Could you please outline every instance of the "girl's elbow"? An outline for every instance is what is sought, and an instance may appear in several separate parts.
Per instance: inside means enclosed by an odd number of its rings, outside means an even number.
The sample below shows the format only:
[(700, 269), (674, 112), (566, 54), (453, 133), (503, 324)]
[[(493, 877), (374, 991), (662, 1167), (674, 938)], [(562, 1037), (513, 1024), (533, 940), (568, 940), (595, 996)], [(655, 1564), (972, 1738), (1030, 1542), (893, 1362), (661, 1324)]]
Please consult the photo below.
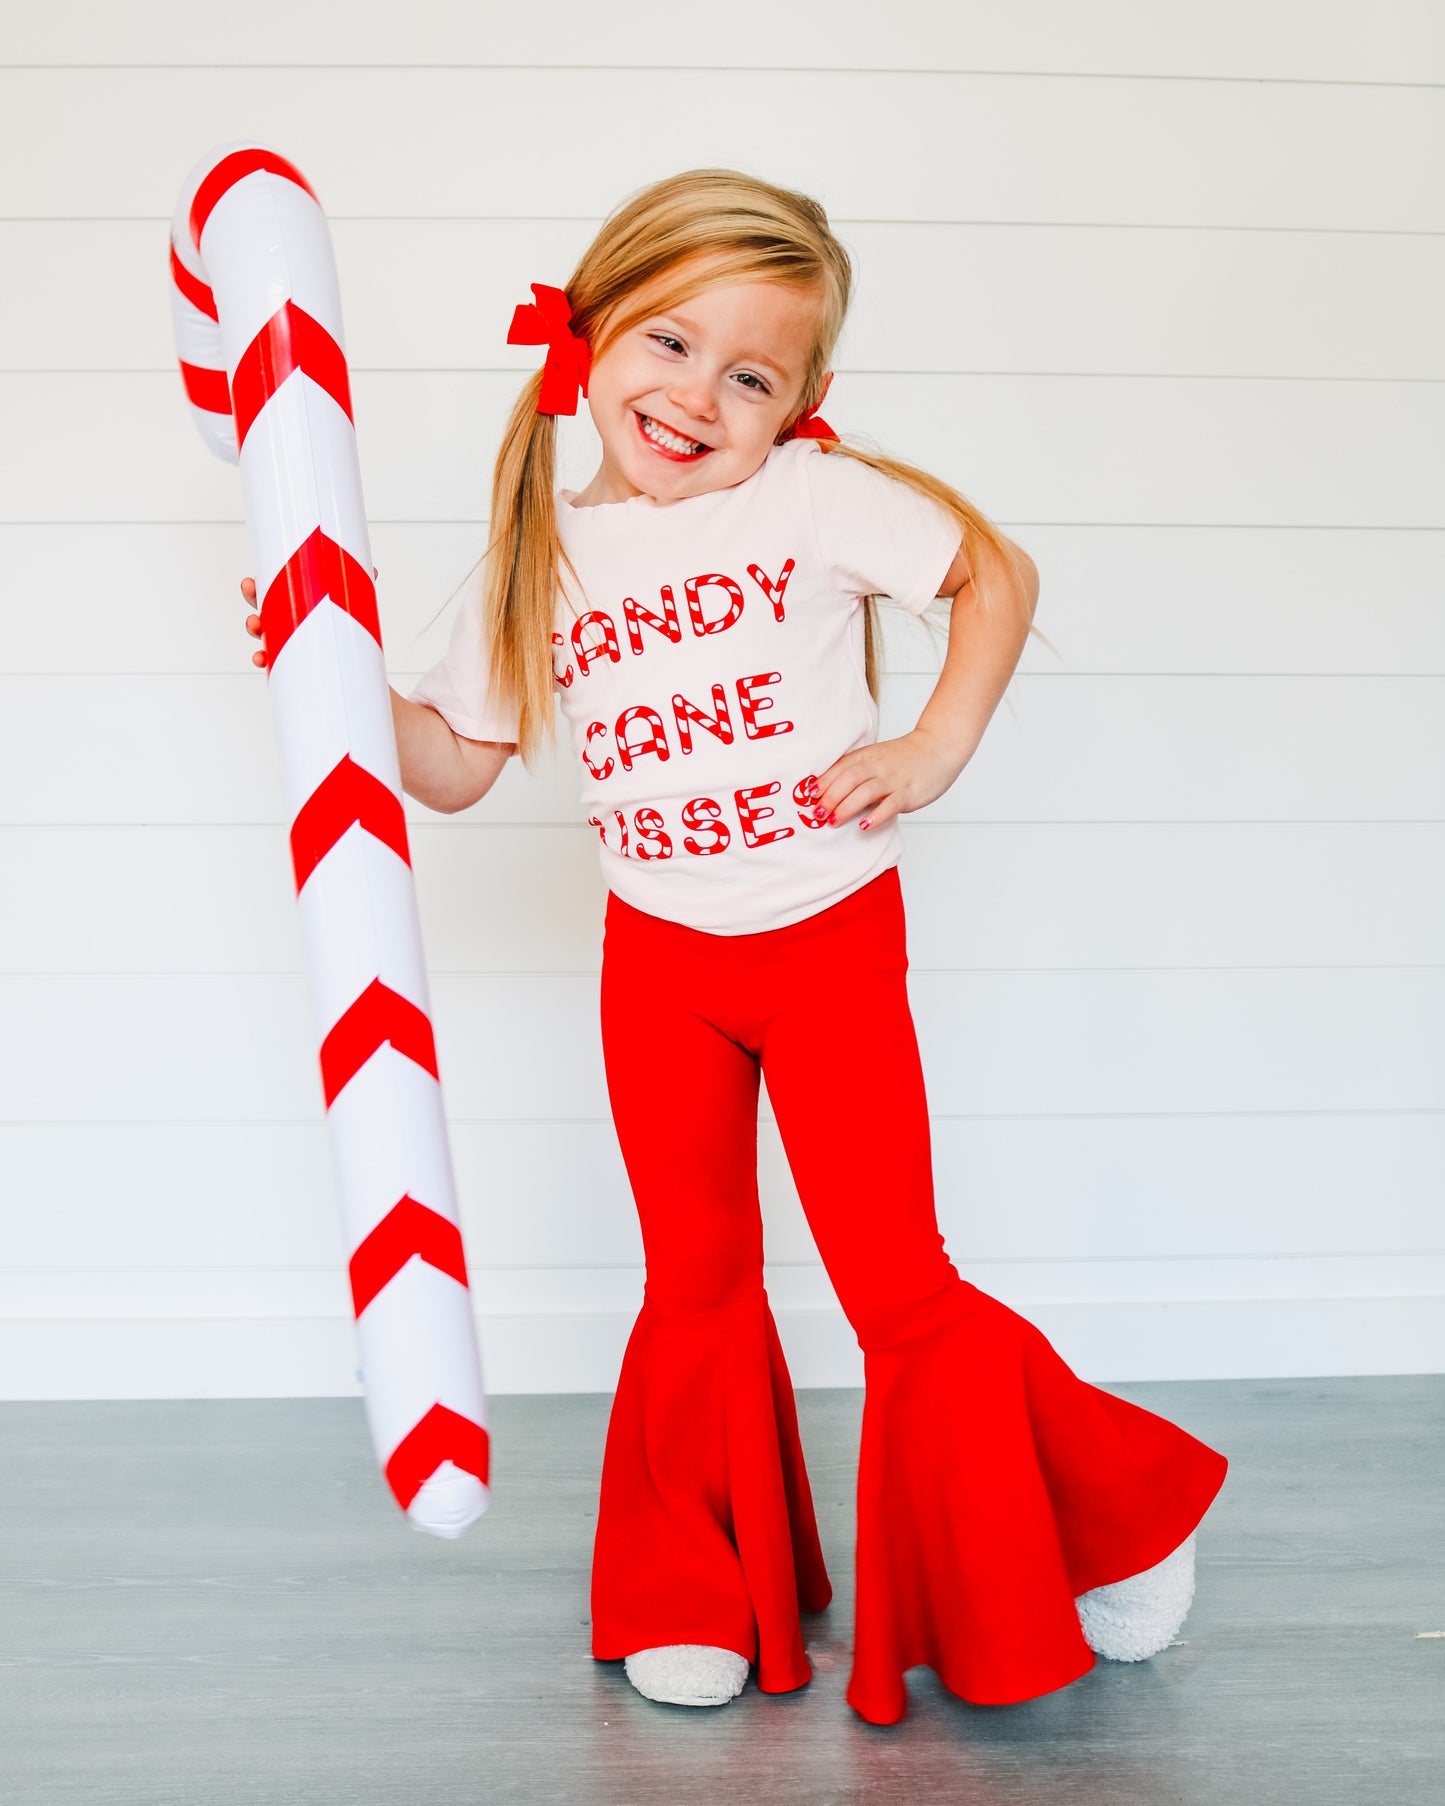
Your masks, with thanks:
[(491, 790), (517, 748), (515, 744), (473, 741), (458, 735), (457, 742), (462, 751), (466, 779), (447, 812), (456, 813), (475, 805)]

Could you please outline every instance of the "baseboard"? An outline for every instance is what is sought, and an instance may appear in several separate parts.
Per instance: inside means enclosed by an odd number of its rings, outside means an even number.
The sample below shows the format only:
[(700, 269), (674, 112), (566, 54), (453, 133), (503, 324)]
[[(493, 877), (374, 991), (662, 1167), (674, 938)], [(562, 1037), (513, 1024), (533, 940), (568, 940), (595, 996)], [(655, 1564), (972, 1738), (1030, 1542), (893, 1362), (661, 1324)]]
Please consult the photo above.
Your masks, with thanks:
[[(1094, 1381), (1321, 1376), (1445, 1371), (1445, 1296), (1409, 1296), (1036, 1304), (1027, 1312), (1080, 1375)], [(17, 1400), (352, 1396), (358, 1392), (353, 1326), (336, 1317), (263, 1318), (9, 1319), (0, 1322), (0, 1399)], [(479, 1320), (486, 1384), (493, 1394), (612, 1390), (633, 1319), (621, 1312), (483, 1315)], [(859, 1386), (863, 1379), (862, 1359), (849, 1326), (838, 1310), (778, 1310), (778, 1327), (796, 1387)]]

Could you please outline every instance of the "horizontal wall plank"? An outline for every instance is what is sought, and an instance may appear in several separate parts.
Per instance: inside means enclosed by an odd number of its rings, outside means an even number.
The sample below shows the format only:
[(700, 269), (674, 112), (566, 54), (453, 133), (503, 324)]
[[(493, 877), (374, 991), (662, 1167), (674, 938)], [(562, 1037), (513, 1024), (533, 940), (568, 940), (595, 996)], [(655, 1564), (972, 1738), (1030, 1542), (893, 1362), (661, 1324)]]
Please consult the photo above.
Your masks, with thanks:
[[(952, 790), (916, 815), (916, 820), (1019, 819), (1279, 820), (1438, 819), (1442, 790), (1434, 742), (1442, 728), (1434, 678), (1081, 678), (1063, 684), (1041, 676), (1013, 681), (975, 754)], [(926, 677), (898, 676), (883, 690), (881, 732), (885, 737), (912, 729), (932, 688)], [(1359, 737), (1341, 734), (1342, 721), (1349, 721)]]
[[(1445, 1366), (1445, 1299), (1323, 1299), (1042, 1305), (1030, 1314), (1080, 1377), (1104, 1385), (1135, 1380), (1278, 1377), (1336, 1374), (1438, 1372)], [(0, 1322), (0, 1396), (18, 1399), (186, 1398), (355, 1396), (360, 1392), (354, 1326), (339, 1318), (243, 1319), (223, 1320), (111, 1320), (91, 1322), (81, 1337), (69, 1321)], [(614, 1390), (633, 1317), (631, 1312), (568, 1315), (484, 1315), (478, 1322), (487, 1385), (492, 1394)], [(793, 1386), (862, 1386), (863, 1361), (851, 1330), (839, 1311), (775, 1312)]]
[[(1011, 530), (1036, 560), (1041, 577), (1036, 623), (1053, 647), (1031, 638), (1019, 664), (1022, 672), (1211, 673), (1422, 673), (1445, 669), (1445, 538), (1434, 533), (1142, 527), (1128, 529), (1029, 525)], [(894, 671), (938, 670), (939, 638), (899, 609), (884, 609), (886, 663)]]
[(299, 8), (282, 0), (253, 0), (243, 14), (163, 0), (133, 0), (121, 16), (103, 0), (68, 0), (67, 4), (18, 12), (7, 34), (7, 63), (311, 64), (326, 67), (337, 62), (626, 65), (666, 68), (716, 64), (723, 53), (732, 66), (1009, 69), (1276, 80), (1418, 81), (1445, 79), (1445, 35), (1433, 8), (1402, 0), (1272, 0), (1267, 8), (1241, 0), (1217, 0), (1206, 18), (1139, 0), (1096, 0), (1084, 14), (1067, 0), (958, 0), (943, 11), (924, 0), (901, 0), (885, 17), (862, 5), (799, 0), (781, 8), (767, 0), (742, 0), (730, 7), (725, 45), (710, 15), (642, 0), (606, 14), (584, 0), (554, 0), (545, 13), (470, 6), (455, 0), (415, 0), (403, 10), (379, 0), (356, 0), (345, 11), (344, 35), (332, 8)]
[[(1445, 385), (1059, 376), (853, 375), (838, 380), (833, 424), (942, 476), (999, 519), (1201, 525), (1445, 527)], [(240, 519), (241, 492), (235, 469), (204, 452), (191, 425), (179, 376), (161, 373), (1, 374), (0, 504), (5, 521), (163, 521)], [(518, 385), (508, 374), (359, 373), (353, 391), (367, 506), (376, 519), (460, 521), (480, 515), (489, 491), (491, 458)], [(596, 431), (580, 415), (562, 435), (559, 480), (572, 488), (586, 483), (599, 461)]]
[[(624, 78), (599, 69), (270, 69), (261, 81), (248, 69), (0, 69), (0, 213), (13, 216), (169, 216), (190, 163), (208, 147), (244, 135), (275, 143), (306, 173), (336, 215), (596, 216), (674, 165), (742, 165), (818, 195), (839, 218), (944, 218), (1440, 230), (1445, 202), (1434, 176), (1445, 151), (1445, 121), (1429, 89), (966, 74), (754, 72), (741, 98), (737, 74), (727, 69), (689, 69), (668, 80), (668, 112), (687, 119), (686, 151), (660, 157), (656, 116)], [(868, 131), (813, 131), (816, 119), (868, 120)]]
[[(1020, 662), (1021, 673), (1445, 674), (1445, 536), (1430, 532), (1196, 527), (1008, 526), (1030, 551), (1042, 573), (1038, 623), (1050, 644), (1031, 637)], [(0, 527), (0, 586), (29, 605), (15, 609), (0, 650), (0, 673), (246, 673), (255, 643), (245, 633), (239, 582), (250, 560), (240, 524), (84, 525), (14, 523)], [(447, 649), (459, 584), (481, 551), (481, 526), (379, 522), (371, 533), (389, 665), (409, 684)], [(938, 672), (944, 641), (929, 625), (884, 606), (885, 663), (893, 671)]]
[[(918, 821), (1118, 821), (1439, 820), (1445, 764), (1445, 713), (1441, 678), (1077, 677), (1063, 681), (1040, 675), (1015, 677), (972, 760), (950, 791), (916, 815)], [(0, 679), (0, 762), (27, 777), (6, 801), (10, 823), (280, 823), (281, 788), (264, 681), (255, 670), (235, 677), (16, 677)], [(578, 772), (564, 743), (531, 774), (513, 759), (487, 797), (449, 822), (575, 822), (584, 819)], [(911, 729), (933, 685), (925, 676), (898, 675), (883, 689), (883, 735)], [(425, 805), (407, 800), (411, 820), (439, 820)]]
[[(911, 989), (934, 1111), (996, 1114), (1393, 1110), (1445, 1108), (1445, 1053), (1438, 1026), (1445, 1003), (1445, 972), (1439, 968), (915, 974)], [(299, 976), (46, 977), (0, 977), (9, 1035), (0, 1053), (4, 1121), (303, 1121), (320, 1113), (322, 1100), (307, 998)], [(594, 976), (437, 974), (429, 989), (446, 1105), (457, 1116), (564, 1118), (606, 1115)]]
[[(1445, 964), (1445, 823), (1247, 823), (929, 824), (909, 820), (902, 867), (914, 968), (1108, 968)], [(302, 949), (291, 867), (280, 828), (199, 826), (16, 827), (0, 830), (0, 860), (10, 877), (0, 896), (0, 965), (13, 972), (83, 973), (292, 972), (301, 970)], [(605, 888), (590, 826), (456, 827), (436, 819), (415, 823), (409, 839), (430, 972), (591, 971), (598, 967)]]
[[(963, 1279), (1029, 1313), (1044, 1305), (1135, 1305), (1158, 1301), (1199, 1304), (1242, 1299), (1304, 1300), (1322, 1297), (1445, 1300), (1445, 1252), (1372, 1255), (1353, 1251), (1344, 1255), (1210, 1258), (1182, 1260), (984, 1261), (954, 1257)], [(135, 1265), (121, 1272), (85, 1267), (0, 1270), (0, 1323), (35, 1321), (151, 1320), (158, 1321), (321, 1318), (353, 1319), (344, 1259), (321, 1267), (150, 1269)], [(644, 1266), (636, 1265), (491, 1269), (473, 1264), (468, 1270), (474, 1308), (479, 1315), (518, 1314), (561, 1319), (589, 1313), (637, 1314), (643, 1300)], [(815, 1263), (766, 1267), (765, 1283), (774, 1311), (837, 1311), (839, 1301), (822, 1265)]]
[[(857, 222), (838, 225), (854, 260), (857, 294), (835, 362), (837, 370), (1096, 373), (1422, 380), (1445, 378), (1445, 353), (1436, 324), (1445, 308), (1445, 240), (1424, 236), (1092, 226)], [(564, 282), (596, 229), (592, 220), (338, 220), (333, 233), (351, 369), (530, 370), (539, 353), (504, 343), (513, 305), (535, 279)], [(162, 305), (164, 227), (153, 220), (0, 221), (0, 263), (24, 274), (0, 292), (0, 363), (24, 370), (173, 370), (175, 351), (169, 313)], [(73, 297), (89, 291), (103, 271), (108, 305), (77, 318)]]
[[(1445, 961), (1445, 825), (1358, 823), (1040, 825), (928, 823), (905, 821), (904, 875), (911, 961), (919, 967), (1071, 967), (1433, 964)], [(470, 887), (439, 883), (430, 894), (456, 909), (481, 888), (481, 872)], [(446, 944), (438, 928), (430, 944)]]
[[(1395, 1258), (1443, 1248), (1438, 1201), (1445, 1184), (1445, 1112), (934, 1118), (932, 1133), (939, 1219), (953, 1258), (962, 1263), (1174, 1264), (1327, 1259), (1336, 1263), (1329, 1290), (1350, 1290), (1350, 1260)], [(274, 1269), (340, 1272), (345, 1260), (325, 1126), (316, 1122), (0, 1125), (0, 1152), (15, 1193), (28, 1203), (0, 1218), (0, 1266), (7, 1269), (112, 1273), (216, 1270), (264, 1277)], [(470, 1267), (500, 1287), (516, 1269), (637, 1269), (644, 1258), (635, 1212), (611, 1122), (466, 1121), (451, 1110), (451, 1142)], [(815, 1267), (818, 1255), (791, 1182), (776, 1127), (765, 1116), (758, 1143), (767, 1257), (778, 1269)]]

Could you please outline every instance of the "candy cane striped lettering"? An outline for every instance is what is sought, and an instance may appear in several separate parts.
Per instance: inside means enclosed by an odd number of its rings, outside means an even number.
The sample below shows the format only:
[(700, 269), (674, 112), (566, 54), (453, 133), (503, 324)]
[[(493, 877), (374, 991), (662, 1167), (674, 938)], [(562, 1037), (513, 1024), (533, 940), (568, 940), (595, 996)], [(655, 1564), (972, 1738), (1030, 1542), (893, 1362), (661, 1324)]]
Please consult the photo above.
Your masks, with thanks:
[(640, 627), (644, 624), (659, 632), (671, 643), (680, 643), (682, 632), (673, 589), (669, 584), (660, 587), (660, 598), (665, 613), (659, 616), (642, 607), (631, 597), (624, 598), (623, 607), (631, 650), (640, 655), (645, 651)]
[(610, 616), (602, 611), (588, 611), (577, 618), (571, 630), (571, 639), (579, 670), (585, 678), (591, 665), (604, 655), (611, 662), (620, 662), (621, 655), (615, 626)]
[(712, 700), (716, 714), (710, 716), (678, 693), (673, 696), (672, 705), (682, 754), (690, 754), (693, 749), (692, 727), (695, 723), (723, 744), (732, 744), (734, 732), (729, 713), (726, 692), (723, 684), (715, 683), (711, 687)]
[(747, 572), (763, 590), (773, 609), (775, 620), (780, 623), (785, 619), (783, 601), (789, 579), (795, 569), (795, 560), (790, 557), (783, 563), (776, 581), (770, 579), (764, 570), (758, 564), (748, 564)]
[(757, 823), (773, 816), (777, 812), (769, 805), (760, 805), (754, 800), (780, 792), (781, 785), (777, 780), (771, 783), (735, 790), (734, 799), (745, 844), (750, 847), (756, 847), (787, 838), (794, 834), (793, 826), (787, 825), (760, 833), (757, 829)]
[(684, 848), (693, 855), (706, 856), (723, 852), (730, 843), (731, 833), (725, 823), (721, 821), (721, 807), (714, 799), (704, 797), (690, 800), (682, 809), (682, 820), (686, 827), (698, 832), (707, 831), (713, 836), (708, 842), (699, 841), (692, 833), (684, 837)]
[(798, 807), (798, 817), (804, 827), (811, 829), (820, 829), (826, 825), (827, 814), (813, 798), (811, 786), (817, 781), (815, 776), (810, 776), (797, 781), (792, 790), (792, 799)]
[(771, 711), (775, 705), (772, 697), (755, 697), (755, 690), (781, 682), (780, 672), (770, 672), (737, 679), (736, 683), (745, 735), (749, 738), (758, 739), (793, 731), (794, 722), (787, 720), (759, 724), (758, 715), (764, 711)]
[[(742, 613), (744, 602), (743, 593), (735, 581), (725, 575), (714, 573), (691, 578), (686, 581), (685, 591), (690, 618), (695, 633), (701, 635), (721, 632), (733, 625)], [(728, 595), (728, 606), (724, 614), (712, 619), (707, 618), (700, 597), (700, 590), (710, 587), (722, 588)]]
[(615, 760), (608, 754), (601, 765), (594, 764), (591, 752), (592, 741), (608, 734), (609, 730), (604, 723), (595, 721), (588, 724), (585, 733), (585, 740), (581, 756), (583, 764), (593, 778), (600, 781), (606, 779), (615, 768)]
[[(556, 669), (556, 661), (554, 658), (554, 678), (557, 685), (562, 688), (569, 688), (574, 680), (575, 673), (572, 665), (564, 663), (564, 668), (561, 672)], [(554, 631), (551, 636), (552, 646), (563, 648), (564, 654), (568, 643), (564, 636)]]
[(609, 851), (616, 851), (620, 857), (629, 857), (629, 835), (626, 817), (620, 810), (610, 811), (618, 827), (620, 840), (619, 846), (614, 850), (607, 838), (607, 827), (597, 815), (587, 817), (589, 824), (595, 826), (598, 830), (600, 838)]
[[(618, 718), (615, 729), (615, 740), (624, 769), (631, 771), (635, 759), (647, 754), (654, 754), (663, 762), (671, 757), (663, 720), (658, 713), (644, 704), (627, 708)], [(630, 731), (633, 723), (642, 723), (647, 729), (646, 737), (634, 739)]]
[(672, 839), (665, 831), (661, 814), (655, 809), (643, 807), (634, 814), (634, 826), (637, 836), (636, 856), (642, 860), (665, 859), (672, 856)]

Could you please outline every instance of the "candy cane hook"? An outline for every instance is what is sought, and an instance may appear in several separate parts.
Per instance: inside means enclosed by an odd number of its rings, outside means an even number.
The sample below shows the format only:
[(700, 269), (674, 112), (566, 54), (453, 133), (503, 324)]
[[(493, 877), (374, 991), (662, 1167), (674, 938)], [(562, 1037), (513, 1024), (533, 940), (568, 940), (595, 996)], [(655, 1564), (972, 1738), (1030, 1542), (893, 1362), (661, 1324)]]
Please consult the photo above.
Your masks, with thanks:
[(217, 455), (239, 464), (261, 620), (331, 1147), (340, 1198), (369, 1427), (388, 1485), (414, 1525), (444, 1537), (457, 1537), (486, 1509), (489, 1449), (482, 1381), (438, 1072), (357, 452), (336, 274), (326, 218), (300, 171), (265, 146), (227, 144), (200, 161), (183, 188), (170, 239), (173, 317), (182, 377), (201, 436)]

